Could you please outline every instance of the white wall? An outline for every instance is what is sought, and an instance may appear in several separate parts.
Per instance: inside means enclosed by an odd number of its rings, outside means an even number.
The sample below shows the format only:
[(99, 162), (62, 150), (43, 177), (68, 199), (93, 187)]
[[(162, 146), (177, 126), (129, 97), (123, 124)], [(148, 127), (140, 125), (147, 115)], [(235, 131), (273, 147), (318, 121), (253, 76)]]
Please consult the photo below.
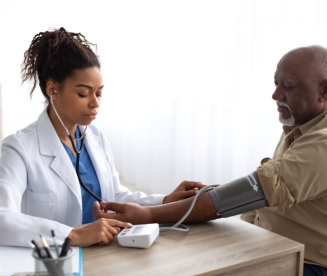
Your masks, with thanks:
[(195, 179), (209, 184), (225, 182), (253, 171), (263, 157), (271, 156), (281, 131), (275, 103), (270, 98), (274, 90), (273, 77), (276, 63), (285, 52), (299, 46), (318, 44), (327, 46), (326, 25), (327, 2), (322, 0), (253, 0), (205, 1), (201, 0), (129, 1), (74, 1), (0, 0), (0, 79), (3, 99), (1, 108), (4, 120), (3, 129), (4, 137), (36, 120), (43, 107), (43, 99), (39, 90), (29, 100), (29, 85), (21, 86), (20, 67), (24, 53), (35, 34), (48, 28), (64, 26), (67, 30), (83, 33), (90, 41), (98, 44), (98, 51), (102, 64), (105, 86), (101, 111), (96, 123), (101, 126), (110, 139), (122, 180), (128, 185), (150, 192), (168, 192), (183, 179)]

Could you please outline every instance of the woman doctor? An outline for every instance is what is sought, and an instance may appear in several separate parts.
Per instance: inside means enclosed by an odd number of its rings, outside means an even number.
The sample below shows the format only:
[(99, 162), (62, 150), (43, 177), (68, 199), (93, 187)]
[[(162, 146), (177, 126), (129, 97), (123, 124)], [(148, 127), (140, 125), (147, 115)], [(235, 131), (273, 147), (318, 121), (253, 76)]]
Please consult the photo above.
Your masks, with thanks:
[[(27, 246), (30, 240), (37, 239), (40, 233), (49, 240), (51, 233), (51, 229), (55, 231), (58, 241), (63, 241), (67, 235), (72, 239), (72, 245), (87, 246), (94, 244), (108, 244), (118, 232), (120, 227), (127, 227), (128, 223), (115, 220), (102, 218), (95, 221), (92, 215), (92, 206), (95, 200), (131, 202), (143, 205), (156, 205), (174, 201), (194, 195), (197, 189), (205, 186), (195, 182), (183, 182), (170, 194), (166, 196), (158, 194), (148, 195), (141, 192), (133, 193), (119, 183), (119, 177), (114, 165), (110, 147), (103, 134), (94, 126), (90, 125), (98, 113), (104, 86), (102, 79), (99, 60), (91, 48), (92, 44), (88, 42), (82, 34), (69, 32), (62, 28), (53, 31), (41, 32), (34, 37), (29, 48), (25, 53), (22, 69), (23, 81), (32, 79), (34, 83), (31, 94), (38, 83), (48, 105), (35, 122), (15, 134), (8, 137), (3, 141), (1, 152), (0, 167), (0, 245)], [(81, 228), (73, 228), (74, 225), (87, 224)]]

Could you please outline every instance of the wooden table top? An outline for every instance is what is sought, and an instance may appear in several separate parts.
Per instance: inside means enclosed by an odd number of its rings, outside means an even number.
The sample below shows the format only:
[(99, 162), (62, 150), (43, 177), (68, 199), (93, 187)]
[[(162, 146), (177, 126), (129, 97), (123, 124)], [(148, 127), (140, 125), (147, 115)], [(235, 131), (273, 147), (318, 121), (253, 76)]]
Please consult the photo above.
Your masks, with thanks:
[(83, 249), (83, 257), (84, 271), (85, 275), (183, 275), (205, 274), (215, 271), (221, 273), (242, 267), (252, 265), (272, 259), (299, 252), (303, 259), (304, 246), (301, 244), (256, 226), (250, 224), (236, 218), (226, 218), (199, 224), (194, 224), (190, 225), (190, 231), (186, 233), (174, 231), (162, 232), (150, 248), (146, 249), (126, 248), (120, 247), (116, 240), (111, 243), (107, 246), (94, 246)]

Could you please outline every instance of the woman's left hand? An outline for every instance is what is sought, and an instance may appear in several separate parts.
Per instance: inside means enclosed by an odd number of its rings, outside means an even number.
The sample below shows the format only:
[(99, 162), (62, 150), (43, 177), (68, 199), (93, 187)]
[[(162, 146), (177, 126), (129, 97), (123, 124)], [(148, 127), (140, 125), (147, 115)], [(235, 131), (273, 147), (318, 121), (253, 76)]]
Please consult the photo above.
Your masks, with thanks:
[(183, 181), (173, 192), (167, 195), (166, 196), (163, 201), (163, 204), (176, 201), (190, 197), (195, 195), (198, 191), (200, 189), (206, 186), (200, 182), (188, 181)]

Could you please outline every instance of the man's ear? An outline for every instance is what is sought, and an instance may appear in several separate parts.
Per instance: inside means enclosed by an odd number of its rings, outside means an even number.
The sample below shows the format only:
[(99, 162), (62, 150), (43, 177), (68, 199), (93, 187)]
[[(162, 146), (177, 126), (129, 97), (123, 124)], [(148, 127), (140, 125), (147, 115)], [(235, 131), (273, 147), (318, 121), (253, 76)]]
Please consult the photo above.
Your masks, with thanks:
[(55, 90), (56, 91), (58, 90), (58, 86), (56, 82), (50, 79), (50, 80), (47, 81), (46, 86), (46, 93), (48, 96), (49, 97), (54, 94), (56, 94)]

